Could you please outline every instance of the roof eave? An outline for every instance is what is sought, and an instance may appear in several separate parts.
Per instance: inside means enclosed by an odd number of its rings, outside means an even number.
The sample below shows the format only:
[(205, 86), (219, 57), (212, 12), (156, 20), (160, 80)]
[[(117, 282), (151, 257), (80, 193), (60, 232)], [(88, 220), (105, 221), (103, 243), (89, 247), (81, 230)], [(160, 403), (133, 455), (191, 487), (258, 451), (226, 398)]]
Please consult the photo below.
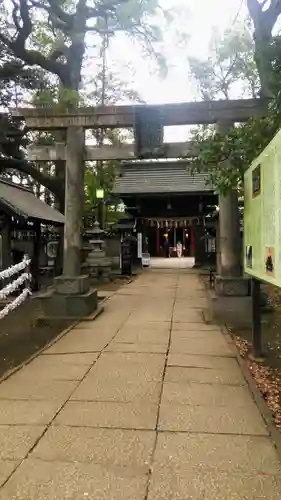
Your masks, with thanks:
[(117, 195), (115, 196), (124, 197), (141, 196), (145, 197), (150, 196), (167, 196), (171, 195), (182, 196), (202, 195), (211, 194), (215, 194), (213, 189), (209, 189), (211, 190), (197, 191), (185, 191), (181, 192), (175, 191), (151, 192), (141, 192), (143, 191), (135, 192), (117, 192), (119, 193), (113, 192)]

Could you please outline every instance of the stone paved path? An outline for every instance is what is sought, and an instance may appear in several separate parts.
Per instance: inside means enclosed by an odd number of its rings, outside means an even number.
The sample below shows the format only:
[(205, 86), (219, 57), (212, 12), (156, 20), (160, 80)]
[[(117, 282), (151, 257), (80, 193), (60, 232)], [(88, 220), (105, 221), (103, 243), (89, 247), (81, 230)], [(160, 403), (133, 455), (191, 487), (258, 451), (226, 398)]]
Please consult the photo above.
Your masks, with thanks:
[(141, 275), (135, 282), (119, 290), (107, 303), (105, 313), (92, 323), (83, 322), (27, 366), (0, 385), (0, 500), (241, 500), (281, 500), (281, 483), (280, 464), (264, 423), (247, 387), (230, 347), (218, 327), (203, 324), (201, 311), (205, 304), (204, 291), (196, 275), (182, 271), (151, 271)]

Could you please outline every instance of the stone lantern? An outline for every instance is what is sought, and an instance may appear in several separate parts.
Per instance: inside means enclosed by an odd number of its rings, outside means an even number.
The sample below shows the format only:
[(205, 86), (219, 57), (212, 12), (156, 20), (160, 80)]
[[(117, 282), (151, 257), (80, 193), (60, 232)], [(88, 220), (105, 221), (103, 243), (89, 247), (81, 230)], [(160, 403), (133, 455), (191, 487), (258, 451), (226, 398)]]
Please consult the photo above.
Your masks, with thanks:
[(90, 251), (85, 261), (82, 265), (83, 273), (89, 275), (91, 282), (94, 283), (101, 280), (107, 280), (110, 278), (111, 270), (111, 264), (110, 259), (107, 258), (105, 252), (105, 243), (103, 237), (104, 231), (101, 229), (98, 220), (94, 224), (93, 228), (91, 228), (86, 231), (86, 235), (89, 240)]

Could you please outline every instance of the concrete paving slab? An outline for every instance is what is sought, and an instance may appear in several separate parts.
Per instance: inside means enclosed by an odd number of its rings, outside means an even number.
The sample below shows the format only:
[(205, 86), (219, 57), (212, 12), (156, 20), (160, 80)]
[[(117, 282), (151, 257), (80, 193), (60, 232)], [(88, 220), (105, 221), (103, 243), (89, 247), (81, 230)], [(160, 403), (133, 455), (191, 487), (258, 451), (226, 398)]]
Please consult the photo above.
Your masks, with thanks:
[(182, 383), (191, 381), (195, 382), (211, 384), (245, 385), (247, 384), (241, 372), (237, 364), (237, 366), (230, 368), (227, 370), (222, 370), (205, 368), (187, 367), (168, 367), (166, 371), (165, 377), (165, 381), (170, 382), (178, 382)]
[[(98, 318), (95, 327), (95, 331), (98, 332), (104, 331), (104, 333), (105, 333), (110, 330), (110, 326), (111, 328), (111, 332), (117, 333), (115, 332), (120, 329), (125, 322), (127, 321), (130, 314), (130, 313), (127, 312), (130, 311), (128, 304), (126, 310), (125, 308), (126, 314), (121, 314), (120, 312), (110, 313), (106, 310), (99, 320)], [(122, 309), (124, 310), (124, 303)], [(122, 307), (121, 305), (120, 308)]]
[(69, 401), (54, 421), (54, 425), (64, 425), (68, 426), (116, 428), (125, 429), (140, 429), (154, 430), (156, 425), (156, 421), (158, 409), (158, 405), (146, 405), (139, 403), (92, 402), (83, 402)]
[(77, 381), (48, 380), (46, 381), (28, 380), (16, 373), (13, 377), (5, 381), (0, 384), (0, 399), (21, 400), (39, 400), (48, 401), (57, 400), (61, 402), (65, 402), (69, 398), (71, 394), (78, 385)]
[(126, 467), (116, 467), (106, 468), (96, 464), (90, 464), (49, 462), (28, 459), (24, 461), (5, 485), (0, 492), (0, 500), (83, 500), (87, 499), (94, 500), (144, 500), (147, 483), (147, 475), (137, 469), (130, 469)]
[(36, 443), (45, 430), (45, 426), (30, 426), (0, 425), (0, 460), (18, 460), (23, 459)]
[(136, 312), (132, 313), (127, 323), (127, 325), (140, 325), (147, 322), (152, 322), (150, 323), (159, 322), (171, 322), (172, 312), (166, 312), (165, 310), (161, 311), (160, 312), (151, 310), (152, 311), (143, 310), (142, 311), (141, 308)]
[(187, 309), (188, 308), (183, 309), (182, 307), (180, 308), (175, 307), (173, 314), (173, 323), (179, 322), (192, 323), (202, 323), (203, 321), (202, 312), (193, 308)]
[(186, 330), (172, 330), (171, 335), (171, 337), (174, 341), (179, 340), (188, 340), (192, 338), (196, 339), (209, 340), (216, 340), (214, 341), (224, 340), (224, 338), (222, 334), (219, 330), (217, 331), (213, 330), (210, 331), (185, 329)]
[(179, 307), (179, 310), (183, 310), (187, 308), (190, 309), (197, 310), (203, 311), (208, 305), (206, 298), (207, 297), (198, 297), (196, 293), (196, 298), (187, 296), (183, 293), (180, 295), (177, 293), (176, 305)]
[(215, 341), (203, 339), (194, 339), (192, 338), (187, 340), (173, 340), (172, 338), (171, 344), (170, 353), (175, 354), (175, 353), (180, 354), (196, 354), (203, 355), (226, 356), (235, 356), (229, 345), (223, 339), (220, 341), (215, 342)]
[(51, 426), (47, 432), (40, 441), (32, 453), (32, 458), (36, 457), (42, 460), (62, 462), (88, 462), (96, 464), (120, 466), (125, 467), (143, 467), (145, 472), (148, 472), (149, 467), (156, 440), (156, 433), (152, 431), (143, 431), (112, 429), (107, 429), (55, 426)]
[[(121, 326), (125, 323), (128, 318), (130, 313), (129, 314), (130, 309), (126, 308), (124, 314), (124, 306), (123, 311), (111, 313), (106, 309), (103, 314), (96, 318), (95, 323), (91, 331), (95, 333), (100, 333), (102, 330), (105, 334), (110, 333), (116, 333)], [(79, 328), (82, 330), (82, 327)]]
[(129, 331), (123, 332), (122, 330), (115, 336), (114, 342), (129, 343), (142, 343), (151, 344), (149, 343), (168, 345), (169, 339), (169, 333), (168, 331), (164, 333), (160, 330), (154, 330), (154, 329), (142, 331), (136, 331), (133, 328)]
[(132, 328), (129, 324), (129, 319), (121, 328), (119, 331), (123, 333), (132, 332), (132, 330), (139, 333), (149, 331), (160, 332), (164, 334), (170, 332), (170, 330), (171, 326), (169, 322), (145, 322), (141, 324), (135, 325), (133, 329)]
[(203, 384), (191, 382), (187, 384), (185, 383), (165, 382), (163, 386), (162, 402), (169, 402), (177, 404), (203, 406), (228, 406), (231, 404), (236, 407), (245, 407), (251, 405), (255, 405), (250, 392), (247, 386), (236, 386), (213, 384)]
[(50, 423), (61, 407), (61, 403), (56, 401), (10, 400), (1, 400), (0, 405), (0, 425), (46, 425)]
[(165, 355), (162, 353), (152, 353), (134, 352), (130, 353), (124, 352), (103, 352), (100, 356), (99, 363), (106, 362), (116, 366), (123, 365), (129, 363), (145, 365), (148, 364), (152, 364), (155, 366), (164, 366), (165, 362)]
[(237, 359), (224, 357), (214, 356), (196, 355), (182, 354), (169, 354), (167, 362), (168, 366), (181, 366), (203, 368), (215, 369), (224, 370), (231, 369), (239, 366), (236, 360)]
[(93, 353), (100, 352), (110, 341), (110, 339), (107, 340), (99, 339), (84, 341), (78, 338), (74, 339), (70, 339), (66, 337), (56, 343), (44, 352), (47, 354), (60, 354), (83, 353)]
[(194, 331), (214, 331), (221, 332), (221, 328), (217, 325), (209, 324), (205, 324), (204, 322), (196, 323), (186, 322), (182, 321), (184, 322), (173, 322), (172, 325), (172, 332), (178, 330), (185, 331), (183, 330)]
[(148, 500), (169, 500), (173, 499), (182, 500), (247, 500), (281, 500), (281, 485), (279, 476), (269, 476), (240, 474), (213, 472), (202, 472), (193, 470), (185, 471), (178, 471), (168, 468), (154, 470), (151, 478)]
[(19, 464), (19, 461), (5, 460), (0, 460), (0, 488), (9, 477)]
[[(112, 324), (107, 324), (105, 320), (104, 319), (106, 317), (106, 313), (103, 313), (105, 314), (95, 319), (95, 321), (85, 321), (78, 324), (72, 331), (79, 331), (83, 330), (87, 332), (91, 332), (93, 336), (94, 335), (97, 336), (101, 334), (101, 329), (104, 334), (109, 335), (114, 334), (118, 331), (119, 327), (119, 326), (114, 327)], [(104, 320), (101, 324), (100, 319), (101, 318)]]
[(105, 331), (101, 332), (101, 330), (96, 326), (95, 330), (94, 328), (86, 329), (78, 329), (78, 327), (77, 327), (72, 330), (65, 336), (60, 340), (62, 340), (66, 339), (66, 338), (70, 340), (75, 340), (79, 339), (82, 342), (84, 342), (100, 340), (105, 336), (107, 340), (108, 339), (112, 338), (114, 334), (111, 328), (111, 331), (110, 328), (105, 329)]
[[(141, 327), (146, 325), (146, 322), (144, 318), (142, 317), (137, 318), (133, 317), (129, 317), (131, 318), (126, 322), (126, 326), (130, 328), (132, 328)], [(152, 326), (155, 325), (155, 327), (161, 327), (162, 325), (166, 325), (169, 329), (171, 325), (171, 318), (166, 319), (168, 320), (158, 320), (154, 321), (154, 322), (150, 320), (149, 322)]]
[(250, 436), (207, 434), (162, 433), (161, 433), (158, 436), (156, 449), (154, 457), (154, 468), (166, 467), (184, 470), (211, 471), (210, 470), (236, 473), (261, 474), (265, 474), (272, 475), (281, 473), (281, 466), (275, 449), (270, 439), (266, 437)]
[(126, 381), (129, 381), (137, 383), (138, 381), (142, 382), (161, 381), (163, 376), (164, 368), (164, 363), (162, 362), (154, 365), (154, 362), (147, 362), (142, 365), (139, 363), (130, 363), (128, 362), (122, 366), (119, 362), (115, 362), (113, 359), (110, 365), (107, 358), (103, 358), (98, 361), (94, 367), (90, 369), (86, 377), (87, 380), (98, 380), (99, 382), (110, 383)]
[(32, 362), (22, 370), (21, 377), (34, 380), (68, 380), (77, 381), (82, 380), (90, 368), (86, 365), (72, 365), (68, 363), (61, 364), (57, 363), (57, 364), (52, 363), (46, 366), (46, 364), (42, 363), (42, 366), (39, 370), (38, 365), (34, 366)]
[(112, 342), (106, 349), (107, 352), (126, 352), (131, 353), (135, 352), (158, 353), (166, 353), (167, 349), (167, 347), (163, 344), (150, 344), (140, 343), (136, 344), (132, 343), (126, 343)]
[(127, 380), (107, 383), (92, 378), (84, 381), (82, 383), (72, 395), (71, 400), (82, 401), (107, 401), (127, 403), (130, 402), (140, 402), (150, 404), (158, 404), (159, 402), (161, 391), (161, 383), (159, 382), (133, 381)]
[[(186, 304), (189, 304), (189, 302), (193, 302), (199, 300), (206, 300), (206, 294), (204, 289), (194, 284), (194, 290), (195, 294), (191, 295), (189, 290), (186, 290), (186, 277), (185, 279), (185, 283), (179, 283), (177, 289), (176, 294), (176, 298), (178, 302), (182, 301), (182, 300), (186, 302)], [(192, 288), (193, 290), (193, 286), (192, 284)], [(189, 278), (188, 281), (189, 283)]]
[(224, 434), (269, 435), (264, 422), (256, 406), (251, 406), (247, 408), (247, 412), (243, 407), (234, 407), (230, 400), (229, 406), (220, 407), (208, 406), (178, 405), (166, 403), (162, 403), (160, 409), (159, 426), (159, 430), (167, 431)]
[[(0, 458), (4, 463), (2, 475), (7, 482), (0, 490), (0, 500), (81, 500), (87, 498), (97, 500), (238, 500), (280, 499), (281, 483), (280, 467), (263, 420), (246, 385), (228, 385), (242, 381), (234, 353), (217, 325), (204, 324), (201, 308), (205, 303), (205, 293), (197, 275), (189, 270), (146, 271), (136, 280), (106, 302), (105, 313), (94, 321), (82, 322), (37, 359), (0, 385), (0, 439), (3, 444)], [(153, 465), (153, 457), (163, 370), (171, 326), (172, 342), (161, 400), (158, 439)], [(9, 468), (5, 460), (23, 461), (8, 480)], [(148, 499), (145, 494), (151, 462), (152, 479)]]
[(50, 364), (69, 365), (82, 365), (89, 366), (93, 364), (96, 360), (99, 354), (97, 353), (86, 353), (78, 354), (80, 353), (70, 354), (47, 354), (45, 350), (42, 354), (32, 361), (32, 365), (35, 366), (35, 365), (41, 368), (43, 366), (49, 366)]

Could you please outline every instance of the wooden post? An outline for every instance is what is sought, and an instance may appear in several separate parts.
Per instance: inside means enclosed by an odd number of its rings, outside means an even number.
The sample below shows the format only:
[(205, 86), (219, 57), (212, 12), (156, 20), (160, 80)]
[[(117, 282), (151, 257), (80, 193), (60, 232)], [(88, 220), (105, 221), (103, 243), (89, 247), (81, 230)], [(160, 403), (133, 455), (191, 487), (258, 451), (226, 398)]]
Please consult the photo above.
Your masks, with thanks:
[(160, 254), (160, 236), (159, 227), (159, 223), (157, 223), (156, 232), (156, 253), (158, 257)]
[(84, 203), (84, 164), (83, 160), (84, 152), (84, 132), (82, 127), (74, 126), (70, 126), (67, 130), (66, 172), (65, 195), (65, 216), (64, 239), (64, 252), (63, 275), (69, 277), (76, 277), (80, 275), (81, 271), (81, 239), (82, 222)]
[(260, 281), (254, 278), (253, 277), (251, 281), (252, 287), (252, 354), (254, 358), (260, 358), (262, 355), (262, 344), (261, 321), (260, 297)]
[(32, 291), (37, 291), (39, 290), (39, 286), (40, 264), (40, 243), (41, 229), (41, 225), (39, 221), (37, 220), (34, 224), (35, 236), (33, 250), (33, 256), (31, 264), (32, 284)]
[[(31, 266), (29, 263), (24, 270), (24, 272), (28, 274), (30, 276), (31, 274), (31, 278), (29, 278), (25, 281), (24, 286), (25, 289), (31, 290), (32, 288), (32, 279), (31, 270)], [(29, 257), (26, 253), (24, 256), (24, 258), (29, 259)]]
[(194, 227), (190, 227), (190, 234), (189, 234), (191, 242), (190, 240), (190, 256), (193, 257), (195, 256), (195, 250), (194, 233)]
[(11, 265), (12, 261), (11, 246), (11, 218), (8, 216), (4, 214), (3, 219), (3, 226), (1, 231), (2, 257), (2, 269), (6, 269), (7, 268)]

